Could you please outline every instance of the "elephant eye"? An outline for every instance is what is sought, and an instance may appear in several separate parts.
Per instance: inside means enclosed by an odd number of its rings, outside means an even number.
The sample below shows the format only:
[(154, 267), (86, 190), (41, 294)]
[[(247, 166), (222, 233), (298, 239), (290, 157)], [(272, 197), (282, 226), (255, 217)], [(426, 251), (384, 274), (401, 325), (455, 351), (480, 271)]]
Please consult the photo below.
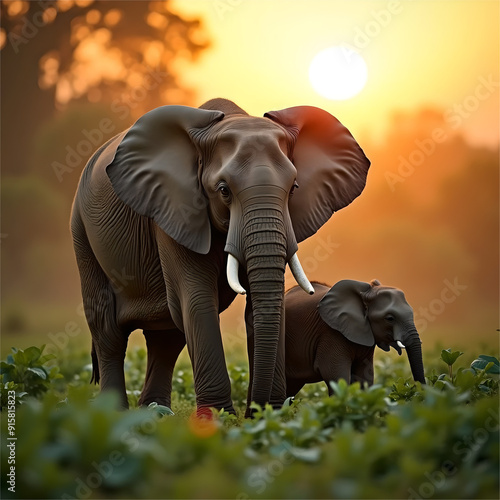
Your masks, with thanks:
[(394, 316), (390, 315), (388, 315), (384, 318), (390, 323), (393, 323), (395, 320)]
[(231, 193), (229, 187), (225, 184), (220, 184), (218, 187), (218, 191), (220, 192), (222, 197), (226, 200), (229, 200)]
[(291, 197), (293, 195), (296, 188), (299, 188), (299, 186), (297, 182), (295, 180), (294, 183), (290, 191), (290, 192), (289, 196)]

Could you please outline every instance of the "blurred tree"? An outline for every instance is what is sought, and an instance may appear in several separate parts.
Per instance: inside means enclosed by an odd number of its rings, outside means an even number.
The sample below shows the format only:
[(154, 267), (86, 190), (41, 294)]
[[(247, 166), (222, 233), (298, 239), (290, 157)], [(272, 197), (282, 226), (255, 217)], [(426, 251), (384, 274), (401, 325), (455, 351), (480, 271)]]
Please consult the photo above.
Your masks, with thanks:
[[(3, 178), (1, 187), (2, 209), (2, 231), (5, 236), (2, 242), (2, 291), (3, 299), (9, 299), (13, 296), (47, 299), (52, 296), (54, 288), (60, 288), (59, 282), (63, 281), (66, 285), (66, 297), (68, 296), (67, 277), (71, 274), (71, 267), (66, 265), (71, 255), (71, 248), (69, 244), (68, 217), (64, 198), (44, 182), (33, 176)], [(38, 258), (42, 254), (45, 258)], [(38, 275), (41, 279), (35, 280)], [(41, 254), (42, 248), (45, 253)]]
[(440, 188), (441, 195), (438, 203), (427, 212), (426, 217), (428, 222), (442, 228), (452, 227), (455, 234), (467, 250), (474, 267), (470, 285), (481, 299), (482, 303), (491, 304), (497, 308), (499, 303), (499, 211), (499, 150), (479, 149), (471, 149), (465, 160), (465, 169), (444, 180)]
[(78, 281), (68, 226), (71, 202), (79, 176), (88, 158), (97, 147), (150, 109), (163, 104), (192, 104), (193, 92), (183, 87), (177, 76), (182, 63), (194, 60), (209, 45), (199, 19), (187, 20), (173, 12), (168, 1), (20, 0), (0, 0), (0, 53), (2, 126), (1, 130), (2, 198), (2, 288), (4, 301), (17, 296), (20, 300), (59, 301), (76, 301), (74, 291), (78, 293)]
[(168, 1), (140, 1), (42, 0), (36, 1), (2, 0), (0, 6), (1, 21), (0, 36), (2, 85), (1, 101), (3, 124), (1, 135), (3, 173), (22, 174), (29, 170), (28, 152), (38, 129), (59, 110), (63, 110), (71, 101), (78, 100), (93, 103), (106, 102), (127, 126), (133, 118), (158, 105), (172, 103), (189, 103), (193, 93), (181, 88), (175, 72), (175, 64), (182, 60), (192, 60), (209, 44), (198, 20), (187, 20), (171, 11)]
[(454, 175), (463, 168), (464, 160), (470, 151), (470, 145), (447, 123), (441, 110), (430, 108), (423, 108), (411, 113), (399, 112), (394, 114), (383, 145), (373, 148), (381, 175), (373, 176), (379, 190), (385, 192), (388, 197), (393, 198), (401, 205), (407, 204), (409, 196), (419, 209), (433, 203), (440, 195), (441, 180)]
[(42, 180), (65, 198), (67, 219), (69, 215), (69, 211), (81, 173), (88, 159), (98, 146), (111, 138), (129, 125), (128, 120), (121, 120), (117, 113), (110, 112), (110, 105), (93, 103), (83, 103), (79, 101), (74, 101), (69, 103), (64, 111), (58, 113), (44, 124), (35, 135), (29, 155), (29, 170), (31, 174)]

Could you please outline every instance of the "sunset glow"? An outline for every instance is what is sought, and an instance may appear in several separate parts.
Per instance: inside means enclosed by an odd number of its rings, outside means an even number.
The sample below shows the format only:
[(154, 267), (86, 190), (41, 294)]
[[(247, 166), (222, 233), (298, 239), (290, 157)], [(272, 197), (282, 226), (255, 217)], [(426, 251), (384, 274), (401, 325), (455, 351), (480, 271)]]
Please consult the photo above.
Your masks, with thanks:
[[(499, 42), (498, 37), (498, 16), (499, 6), (497, 2), (452, 2), (443, 2), (329, 1), (291, 2), (284, 0), (241, 2), (207, 2), (203, 0), (172, 0), (172, 5), (186, 16), (202, 15), (213, 46), (194, 64), (187, 63), (181, 67), (182, 80), (197, 90), (198, 104), (217, 96), (231, 98), (251, 114), (261, 114), (269, 110), (304, 104), (325, 108), (349, 123), (355, 131), (365, 129), (380, 131), (387, 126), (393, 112), (404, 110), (409, 111), (431, 104), (445, 111), (462, 102), (474, 89), (478, 82), (478, 75), (498, 81)], [(339, 46), (359, 53), (369, 69), (367, 84), (355, 98), (339, 101), (324, 97), (313, 88), (309, 79), (309, 68), (316, 55), (327, 47)], [(496, 144), (498, 139), (498, 91), (480, 106), (469, 119), (459, 124), (468, 136), (489, 145)], [(425, 37), (421, 27), (425, 25)]]

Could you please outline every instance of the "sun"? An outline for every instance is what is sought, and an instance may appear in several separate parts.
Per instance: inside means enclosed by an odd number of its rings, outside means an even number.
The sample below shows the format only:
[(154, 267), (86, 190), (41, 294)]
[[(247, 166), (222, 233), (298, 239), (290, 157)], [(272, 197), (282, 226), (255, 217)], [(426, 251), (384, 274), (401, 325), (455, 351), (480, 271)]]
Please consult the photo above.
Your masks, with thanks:
[(319, 52), (312, 60), (309, 69), (309, 78), (312, 86), (319, 95), (331, 100), (344, 100), (352, 98), (360, 92), (365, 86), (367, 79), (367, 66), (362, 56), (357, 52), (347, 47), (339, 46), (333, 46), (325, 49)]

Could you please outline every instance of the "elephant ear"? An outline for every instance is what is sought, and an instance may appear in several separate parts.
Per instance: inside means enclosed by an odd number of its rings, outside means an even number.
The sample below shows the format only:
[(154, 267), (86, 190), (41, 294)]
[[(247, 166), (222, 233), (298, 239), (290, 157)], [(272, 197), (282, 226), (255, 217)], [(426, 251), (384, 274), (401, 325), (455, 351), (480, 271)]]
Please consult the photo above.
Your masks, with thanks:
[(118, 146), (113, 160), (106, 168), (107, 174), (118, 197), (140, 215), (152, 218), (161, 229), (180, 244), (196, 252), (204, 254), (208, 253), (211, 243), (211, 229), (207, 207), (207, 202), (202, 192), (198, 176), (198, 151), (191, 137), (196, 131), (210, 126), (224, 117), (223, 112), (204, 110), (183, 106), (162, 106), (147, 113), (137, 120), (127, 132)]
[(318, 308), (320, 316), (324, 322), (332, 328), (341, 332), (349, 341), (366, 346), (373, 346), (375, 341), (369, 321), (366, 315), (366, 308), (363, 299), (363, 294), (370, 290), (371, 284), (352, 280), (342, 280), (335, 284), (324, 296), (318, 304)]
[(277, 111), (268, 112), (264, 116), (284, 126), (294, 139), (294, 146), (290, 156), (297, 170), (297, 182), (299, 186), (295, 191), (289, 202), (289, 209), (297, 241), (299, 242), (314, 234), (334, 213), (351, 203), (363, 191), (370, 162), (351, 134), (337, 119), (327, 112), (318, 108), (309, 106), (299, 106)]

